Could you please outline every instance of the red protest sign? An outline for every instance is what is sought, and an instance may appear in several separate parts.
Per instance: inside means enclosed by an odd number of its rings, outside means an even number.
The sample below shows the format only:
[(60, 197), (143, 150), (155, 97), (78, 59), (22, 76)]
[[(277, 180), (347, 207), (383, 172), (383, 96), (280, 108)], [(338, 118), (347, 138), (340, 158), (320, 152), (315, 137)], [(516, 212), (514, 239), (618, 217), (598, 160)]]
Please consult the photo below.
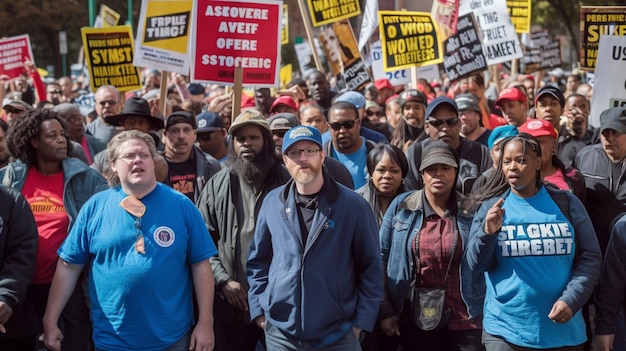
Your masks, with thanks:
[(279, 79), (280, 34), (282, 6), (282, 1), (237, 1), (199, 0), (194, 3), (195, 7), (193, 13), (195, 18), (192, 30), (192, 45), (195, 49), (192, 62), (192, 81), (233, 85), (235, 67), (243, 67), (243, 85), (261, 87), (272, 87), (278, 85)]
[(32, 51), (28, 34), (22, 35), (1, 39), (0, 40), (0, 75), (7, 75), (10, 79), (18, 77), (20, 74), (24, 72), (24, 61), (27, 59), (34, 63)]

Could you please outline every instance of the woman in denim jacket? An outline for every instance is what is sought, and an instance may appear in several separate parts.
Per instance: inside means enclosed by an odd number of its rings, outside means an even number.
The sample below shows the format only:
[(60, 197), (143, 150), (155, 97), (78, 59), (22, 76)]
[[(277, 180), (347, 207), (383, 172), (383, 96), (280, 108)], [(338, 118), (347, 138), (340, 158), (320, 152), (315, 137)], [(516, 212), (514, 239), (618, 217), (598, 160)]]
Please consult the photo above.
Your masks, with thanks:
[[(420, 170), (424, 183), (423, 190), (406, 193), (396, 197), (386, 212), (380, 232), (380, 239), (383, 263), (386, 275), (385, 296), (379, 312), (380, 327), (388, 335), (399, 335), (404, 350), (481, 350), (480, 336), (482, 326), (479, 318), (471, 318), (480, 315), (484, 290), (484, 277), (480, 275), (472, 276), (467, 267), (461, 266), (463, 251), (468, 240), (470, 218), (460, 211), (461, 195), (453, 189), (458, 173), (458, 157), (453, 149), (444, 141), (436, 141), (428, 144), (421, 158)], [(448, 311), (449, 319), (442, 318), (441, 328), (426, 331), (419, 328), (416, 323), (417, 314), (412, 301), (415, 288), (445, 288), (444, 311)], [(462, 296), (476, 296), (476, 301), (467, 301)]]

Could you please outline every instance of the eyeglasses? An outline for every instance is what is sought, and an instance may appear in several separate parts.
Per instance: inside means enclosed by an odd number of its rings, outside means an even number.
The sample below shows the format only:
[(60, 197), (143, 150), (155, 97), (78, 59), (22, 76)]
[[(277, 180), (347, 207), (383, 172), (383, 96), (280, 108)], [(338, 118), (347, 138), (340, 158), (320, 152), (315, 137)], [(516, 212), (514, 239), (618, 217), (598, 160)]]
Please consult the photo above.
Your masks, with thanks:
[(380, 117), (382, 116), (382, 112), (379, 110), (374, 111), (370, 110), (366, 110), (366, 115), (369, 117), (376, 115), (376, 116)]
[(309, 157), (314, 155), (321, 151), (320, 149), (312, 148), (307, 148), (305, 149), (293, 149), (287, 150), (286, 155), (290, 158), (295, 159), (299, 158), (301, 153), (304, 153), (305, 156)]
[(197, 136), (198, 139), (204, 141), (210, 141), (211, 139), (211, 133), (212, 135), (213, 131), (208, 131), (210, 132), (206, 132), (198, 133)]
[(438, 129), (442, 128), (443, 124), (445, 123), (449, 127), (455, 126), (459, 123), (460, 119), (457, 117), (458, 118), (454, 118), (446, 120), (441, 120), (433, 118), (429, 118), (425, 121), (434, 127)]
[(354, 119), (356, 120), (345, 122), (337, 122), (329, 123), (329, 125), (333, 130), (338, 131), (343, 127), (344, 127), (347, 129), (352, 129), (359, 120), (359, 118)]
[(60, 94), (63, 92), (60, 90), (56, 90), (52, 91), (48, 91), (47, 94)]
[(142, 162), (152, 157), (152, 155), (148, 153), (133, 153), (131, 154), (127, 154), (123, 155), (117, 159), (121, 160), (127, 164), (130, 164), (135, 161), (138, 156), (139, 158)]
[(118, 101), (114, 100), (108, 100), (104, 101), (101, 101), (97, 103), (103, 107), (105, 107), (107, 104), (111, 106), (114, 106), (118, 104)]
[(276, 131), (272, 131), (272, 135), (276, 136), (280, 138), (284, 138), (285, 133), (286, 135), (286, 130), (274, 130)]

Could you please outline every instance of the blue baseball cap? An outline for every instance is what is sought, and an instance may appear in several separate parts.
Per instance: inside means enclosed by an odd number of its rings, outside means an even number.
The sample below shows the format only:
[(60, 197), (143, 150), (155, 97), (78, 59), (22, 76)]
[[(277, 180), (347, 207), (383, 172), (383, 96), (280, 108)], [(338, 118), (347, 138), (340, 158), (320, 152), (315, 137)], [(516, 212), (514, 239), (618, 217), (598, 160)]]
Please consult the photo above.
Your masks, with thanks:
[(201, 113), (196, 116), (197, 128), (198, 133), (215, 131), (224, 129), (225, 127), (222, 117), (215, 113), (207, 111)]
[(286, 155), (286, 150), (295, 143), (307, 140), (316, 143), (322, 149), (322, 139), (319, 130), (313, 127), (309, 126), (297, 126), (292, 128), (286, 132), (283, 138), (282, 149), (282, 153)]
[(492, 149), (493, 145), (505, 138), (515, 136), (519, 134), (518, 128), (513, 125), (502, 125), (504, 126), (499, 126), (493, 129), (488, 139), (488, 149)]
[(458, 118), (458, 107), (454, 99), (448, 98), (450, 97), (440, 96), (431, 101), (427, 106), (425, 116), (427, 118), (432, 116), (432, 114), (438, 107), (446, 105), (453, 109), (456, 113)]
[(365, 106), (366, 102), (366, 100), (364, 96), (360, 93), (355, 91), (349, 91), (342, 94), (335, 99), (335, 102), (345, 101), (350, 103), (354, 105), (357, 109), (359, 109)]

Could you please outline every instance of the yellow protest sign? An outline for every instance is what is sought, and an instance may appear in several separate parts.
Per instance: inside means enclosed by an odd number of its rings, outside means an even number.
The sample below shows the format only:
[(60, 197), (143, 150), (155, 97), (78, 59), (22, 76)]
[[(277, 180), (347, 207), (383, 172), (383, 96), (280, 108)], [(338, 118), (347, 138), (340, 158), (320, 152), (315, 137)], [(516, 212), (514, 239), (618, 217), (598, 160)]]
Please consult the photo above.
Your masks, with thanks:
[(150, 67), (162, 70), (175, 72), (185, 75), (189, 74), (190, 59), (187, 54), (190, 35), (191, 16), (193, 4), (193, 0), (143, 0), (138, 24), (136, 40), (136, 48), (134, 64), (140, 67)]
[(81, 32), (86, 61), (89, 68), (89, 73), (91, 80), (91, 89), (95, 92), (100, 86), (107, 85), (112, 85), (122, 92), (141, 88), (140, 83), (139, 76), (136, 68), (133, 64), (133, 38), (130, 26), (114, 26), (116, 27), (98, 28), (82, 28)]
[(103, 4), (100, 9), (100, 13), (99, 15), (101, 19), (102, 23), (102, 27), (109, 27), (116, 26), (119, 22), (121, 15), (109, 7)]
[(291, 64), (286, 64), (280, 68), (280, 86), (282, 87), (286, 87), (288, 83), (292, 80), (293, 70), (293, 65)]
[(288, 18), (288, 5), (283, 3), (282, 29), (281, 30), (281, 43), (282, 45), (287, 44), (289, 43), (289, 39)]
[(436, 64), (443, 62), (442, 47), (438, 32), (437, 24), (432, 19), (431, 14), (424, 12), (390, 11), (379, 11), (379, 28), (383, 50), (383, 64), (386, 71), (425, 65)]
[(596, 66), (596, 62), (598, 55), (598, 48), (600, 36), (605, 35), (626, 36), (626, 7), (610, 6), (590, 7), (592, 6), (582, 6), (580, 11), (581, 15), (580, 26), (581, 33), (580, 64), (581, 68), (593, 70)]
[(530, 33), (531, 17), (531, 0), (508, 0), (506, 1), (508, 13), (514, 26), (517, 33)]
[(308, 0), (308, 5), (310, 12), (313, 26), (317, 27), (326, 24), (332, 23), (339, 20), (348, 18), (359, 15), (361, 12), (359, 0)]

